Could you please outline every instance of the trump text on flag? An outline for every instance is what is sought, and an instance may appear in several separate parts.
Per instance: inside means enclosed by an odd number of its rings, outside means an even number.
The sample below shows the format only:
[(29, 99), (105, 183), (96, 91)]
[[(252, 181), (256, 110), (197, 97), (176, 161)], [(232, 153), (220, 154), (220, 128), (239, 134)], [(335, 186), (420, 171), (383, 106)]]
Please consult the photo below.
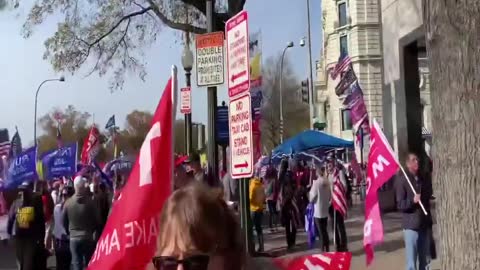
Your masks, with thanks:
[(196, 35), (196, 63), (197, 85), (202, 86), (218, 85), (224, 83), (224, 55), (223, 51), (224, 41), (224, 36), (223, 32), (216, 32), (200, 35)]
[(251, 177), (253, 170), (253, 152), (252, 129), (251, 102), (250, 94), (247, 92), (246, 94), (230, 101), (229, 110), (229, 124), (231, 155), (231, 173), (233, 178)]
[(248, 33), (248, 16), (246, 11), (242, 11), (227, 21), (226, 25), (227, 41), (227, 58), (228, 74), (227, 78), (228, 82), (229, 96), (232, 97), (249, 90), (250, 86), (249, 40)]

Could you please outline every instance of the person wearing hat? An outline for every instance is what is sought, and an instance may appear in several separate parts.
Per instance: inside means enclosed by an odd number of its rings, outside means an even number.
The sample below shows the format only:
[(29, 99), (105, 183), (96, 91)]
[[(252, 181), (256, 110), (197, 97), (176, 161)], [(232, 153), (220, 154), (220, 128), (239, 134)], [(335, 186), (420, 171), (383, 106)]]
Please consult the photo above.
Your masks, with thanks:
[(94, 235), (100, 233), (99, 227), (101, 227), (100, 214), (92, 198), (88, 192), (87, 179), (81, 176), (77, 176), (74, 180), (74, 184), (75, 194), (65, 203), (62, 214), (64, 226), (70, 239), (70, 250), (72, 257), (72, 262), (73, 270), (83, 270), (90, 260), (95, 248)]
[(7, 227), (7, 231), (9, 235), (15, 235), (16, 257), (19, 269), (27, 270), (40, 269), (46, 269), (46, 265), (42, 265), (42, 263), (38, 261), (38, 257), (37, 255), (44, 251), (45, 225), (45, 220), (42, 201), (40, 197), (32, 192), (33, 189), (31, 183), (25, 182), (18, 187), (18, 197), (13, 203), (10, 209)]
[(200, 156), (198, 153), (192, 153), (185, 161), (186, 164), (188, 168), (188, 171), (192, 176), (195, 181), (201, 182), (207, 184), (208, 184), (207, 177), (201, 165), (201, 161)]

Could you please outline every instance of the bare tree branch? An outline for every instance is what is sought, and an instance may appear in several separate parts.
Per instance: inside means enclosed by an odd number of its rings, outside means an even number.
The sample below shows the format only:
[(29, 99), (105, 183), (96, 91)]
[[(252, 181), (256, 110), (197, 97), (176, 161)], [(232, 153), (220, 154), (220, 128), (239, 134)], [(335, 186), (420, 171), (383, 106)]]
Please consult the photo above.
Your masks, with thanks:
[(158, 7), (153, 1), (154, 0), (147, 0), (151, 6), (152, 7), (150, 7), (160, 20), (167, 26), (173, 29), (179, 30), (192, 33), (201, 34), (206, 33), (206, 29), (188, 24), (180, 23), (172, 21), (164, 14), (162, 13)]

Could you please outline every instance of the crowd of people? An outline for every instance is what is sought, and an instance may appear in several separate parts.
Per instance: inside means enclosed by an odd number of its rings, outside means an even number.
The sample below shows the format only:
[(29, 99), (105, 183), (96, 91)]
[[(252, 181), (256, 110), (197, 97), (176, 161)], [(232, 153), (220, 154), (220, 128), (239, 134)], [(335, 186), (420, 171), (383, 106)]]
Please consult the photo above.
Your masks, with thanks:
[[(55, 255), (57, 269), (85, 269), (92, 255), (98, 239), (107, 221), (111, 207), (119, 195), (126, 177), (117, 177), (113, 190), (95, 177), (78, 176), (70, 181), (59, 181), (55, 182), (39, 181), (34, 189), (33, 183), (26, 182), (18, 187), (18, 196), (10, 207), (7, 230), (9, 235), (14, 236), (18, 270), (46, 269), (47, 257)], [(194, 265), (199, 267), (186, 269), (241, 269), (249, 263), (241, 236), (238, 216), (240, 196), (238, 180), (233, 179), (227, 170), (221, 180), (214, 181), (202, 167), (198, 153), (176, 161), (174, 175), (174, 192), (167, 201), (161, 213), (157, 252), (150, 266), (156, 269), (175, 269), (179, 266)], [(295, 249), (297, 231), (305, 229), (307, 211), (312, 210), (315, 235), (319, 240), (318, 248), (325, 252), (332, 251), (328, 228), (330, 224), (334, 225), (335, 251), (348, 251), (348, 244), (343, 215), (331, 205), (334, 181), (340, 181), (346, 188), (346, 198), (351, 201), (352, 174), (333, 156), (329, 156), (324, 162), (316, 161), (309, 164), (301, 160), (283, 159), (277, 168), (271, 164), (259, 167), (249, 184), (249, 200), (251, 219), (255, 233), (257, 254), (265, 251), (264, 230), (269, 229), (272, 233), (284, 228), (287, 250)], [(424, 181), (418, 172), (418, 159), (414, 154), (407, 156), (407, 174), (414, 180), (418, 195), (409, 192), (406, 180), (400, 176), (395, 182), (397, 208), (404, 213), (403, 221), (408, 269), (415, 269), (416, 260), (419, 259), (420, 269), (426, 269), (432, 252), (432, 223), (430, 217), (422, 215), (417, 205), (420, 200), (430, 212), (431, 185)]]

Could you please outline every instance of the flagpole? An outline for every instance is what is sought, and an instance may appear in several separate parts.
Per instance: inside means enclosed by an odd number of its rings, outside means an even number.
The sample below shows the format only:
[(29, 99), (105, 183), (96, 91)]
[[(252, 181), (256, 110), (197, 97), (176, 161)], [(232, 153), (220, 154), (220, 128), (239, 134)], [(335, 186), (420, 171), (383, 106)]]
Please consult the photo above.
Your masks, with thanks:
[(177, 90), (178, 87), (177, 82), (177, 68), (174, 64), (171, 69), (171, 96), (172, 108), (171, 131), (170, 129), (171, 135), (171, 155), (172, 155), (170, 159), (171, 175), (171, 190), (173, 193), (175, 183), (174, 182), (174, 152), (175, 138), (175, 134), (174, 125), (176, 117), (176, 112)]
[[(398, 161), (397, 162), (401, 170), (405, 177), (411, 189), (414, 194), (418, 194), (417, 193), (411, 182), (411, 181), (405, 171), (403, 167), (403, 165), (402, 167)], [(424, 214), (427, 216), (428, 214), (422, 202), (420, 201), (419, 200), (419, 204)]]

